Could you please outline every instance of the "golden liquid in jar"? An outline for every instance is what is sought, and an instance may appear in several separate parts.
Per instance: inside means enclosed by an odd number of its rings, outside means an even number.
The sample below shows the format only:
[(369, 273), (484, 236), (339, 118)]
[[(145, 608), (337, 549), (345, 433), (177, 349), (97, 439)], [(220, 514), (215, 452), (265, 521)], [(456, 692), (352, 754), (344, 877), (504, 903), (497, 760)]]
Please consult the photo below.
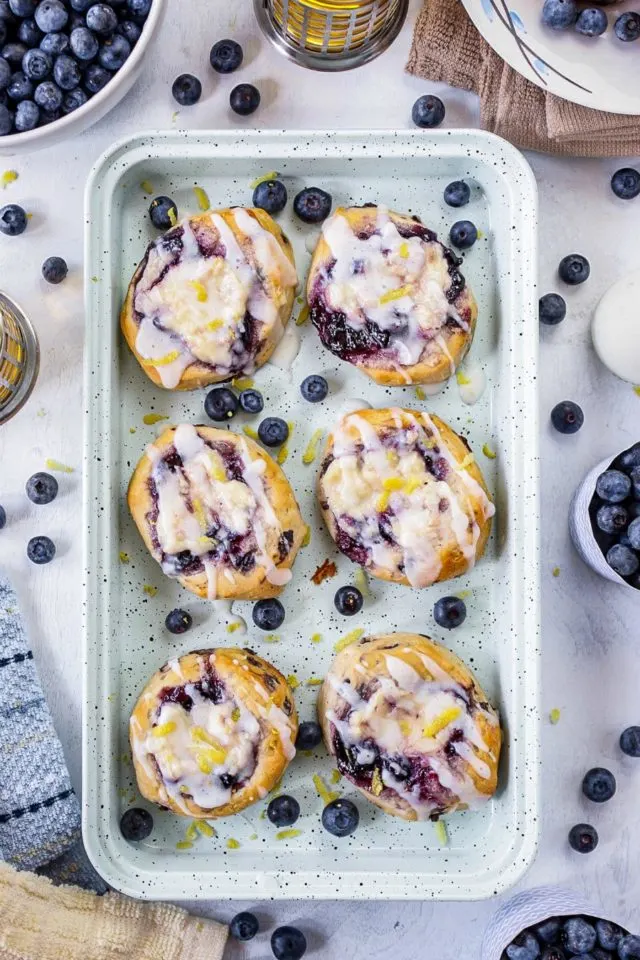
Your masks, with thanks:
[(4, 308), (0, 306), (0, 411), (15, 393), (22, 379), (26, 357), (22, 332), (14, 317)]
[(272, 0), (275, 20), (287, 35), (309, 50), (322, 50), (335, 53), (353, 49), (374, 38), (397, 6), (398, 0)]

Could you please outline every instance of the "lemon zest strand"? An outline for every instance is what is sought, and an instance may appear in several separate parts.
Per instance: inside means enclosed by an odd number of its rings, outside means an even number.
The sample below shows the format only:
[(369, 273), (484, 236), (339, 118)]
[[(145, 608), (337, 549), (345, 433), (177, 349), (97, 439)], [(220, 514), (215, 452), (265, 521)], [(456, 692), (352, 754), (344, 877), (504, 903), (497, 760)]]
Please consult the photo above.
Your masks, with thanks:
[(210, 209), (210, 203), (209, 198), (206, 192), (202, 187), (198, 186), (194, 186), (193, 190), (200, 210), (204, 212)]
[(334, 646), (334, 652), (340, 652), (348, 646), (358, 641), (362, 637), (365, 632), (363, 628), (356, 628), (343, 636)]
[(314, 461), (317, 455), (317, 448), (324, 431), (321, 429), (317, 429), (313, 433), (308, 445), (303, 453), (302, 458), (303, 464), (308, 465)]

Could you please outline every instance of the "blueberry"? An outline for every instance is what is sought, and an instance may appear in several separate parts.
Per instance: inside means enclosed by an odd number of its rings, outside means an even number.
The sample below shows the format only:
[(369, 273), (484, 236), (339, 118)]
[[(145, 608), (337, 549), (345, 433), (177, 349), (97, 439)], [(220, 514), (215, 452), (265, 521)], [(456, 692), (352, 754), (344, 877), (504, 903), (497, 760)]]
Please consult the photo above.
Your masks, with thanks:
[(577, 285), (586, 281), (590, 274), (590, 265), (588, 261), (584, 256), (577, 254), (572, 254), (563, 258), (559, 265), (558, 271), (560, 278), (569, 285)]
[(16, 42), (5, 43), (0, 52), (1, 56), (11, 64), (16, 70), (21, 64), (24, 56), (27, 52), (27, 48), (24, 43)]
[(75, 88), (80, 84), (81, 78), (81, 74), (80, 69), (75, 59), (65, 53), (56, 58), (53, 69), (54, 80), (62, 90), (67, 91)]
[(265, 446), (274, 447), (282, 445), (287, 439), (289, 435), (289, 428), (286, 422), (280, 418), (276, 417), (268, 417), (261, 421), (258, 428), (258, 435), (260, 440)]
[(16, 204), (11, 204), (0, 208), (0, 232), (9, 236), (16, 236), (23, 233), (27, 226), (27, 217), (23, 208)]
[(271, 948), (276, 960), (301, 960), (305, 953), (307, 946), (306, 939), (303, 933), (296, 928), (288, 926), (283, 926), (276, 929), (271, 936)]
[(168, 613), (165, 620), (165, 626), (172, 634), (183, 634), (192, 626), (192, 617), (188, 612), (177, 607)]
[(624, 730), (621, 735), (619, 741), (622, 752), (631, 757), (640, 758), (640, 726), (631, 726)]
[(271, 214), (275, 214), (281, 212), (286, 205), (288, 197), (286, 188), (280, 179), (263, 181), (257, 185), (253, 193), (253, 203), (254, 207), (260, 208)]
[(584, 955), (579, 959), (582, 960), (604, 960), (614, 960), (613, 954), (597, 945), (588, 955)]
[(615, 924), (607, 920), (599, 919), (595, 923), (598, 942), (601, 947), (605, 950), (612, 951), (616, 951), (619, 940), (623, 937), (623, 930)]
[(629, 547), (619, 544), (614, 544), (608, 551), (606, 555), (606, 561), (611, 568), (622, 577), (630, 577), (640, 568), (640, 561), (636, 555)]
[(451, 629), (457, 627), (463, 623), (467, 616), (466, 606), (463, 600), (454, 596), (448, 596), (438, 600), (434, 606), (434, 618), (440, 627)]
[(175, 100), (182, 106), (191, 106), (198, 102), (201, 96), (202, 90), (201, 82), (194, 76), (186, 73), (177, 77), (174, 81), (172, 87), (172, 94)]
[(145, 21), (151, 9), (152, 0), (127, 0), (127, 7), (131, 18), (136, 22), (140, 23)]
[[(545, 948), (541, 956), (541, 960), (567, 960), (567, 956), (562, 948), (556, 944)], [(586, 956), (583, 960), (590, 960)]]
[(89, 7), (93, 4), (94, 0), (70, 0), (70, 6), (75, 12), (82, 13), (86, 12)]
[(73, 30), (86, 25), (85, 18), (81, 14), (75, 13), (71, 13), (68, 23), (65, 29), (66, 33), (70, 34)]
[(64, 33), (55, 32), (50, 34), (46, 34), (42, 39), (39, 48), (51, 56), (56, 56), (67, 51), (70, 45), (69, 37)]
[(4, 528), (6, 524), (6, 518), (7, 520), (5, 508), (0, 505), (0, 529)]
[(208, 417), (215, 421), (225, 421), (231, 419), (237, 411), (238, 407), (238, 399), (233, 391), (225, 387), (218, 387), (211, 390), (207, 395), (204, 402), (205, 411)]
[(129, 20), (119, 22), (116, 32), (124, 37), (132, 47), (136, 44), (141, 34), (141, 29), (139, 25)]
[(350, 586), (343, 586), (338, 589), (334, 598), (334, 604), (339, 613), (346, 616), (351, 616), (359, 613), (363, 605), (363, 597), (361, 592), (356, 587)]
[(29, 540), (27, 547), (27, 557), (34, 563), (40, 565), (48, 563), (53, 560), (56, 550), (55, 546), (51, 539), (45, 536), (37, 536)]
[(633, 12), (625, 12), (616, 19), (614, 26), (614, 32), (619, 39), (625, 42), (629, 42), (637, 40), (640, 35), (640, 14)]
[(635, 501), (640, 501), (640, 467), (634, 467), (630, 472), (630, 476), (632, 483), (632, 495)]
[(302, 382), (300, 387), (301, 393), (304, 399), (312, 403), (322, 402), (328, 394), (328, 384), (325, 378), (319, 375), (312, 375), (305, 378)]
[(600, 8), (588, 8), (582, 10), (579, 14), (575, 24), (575, 28), (577, 32), (585, 36), (593, 38), (602, 35), (606, 31), (608, 24), (608, 20), (605, 12)]
[(246, 412), (252, 414), (260, 413), (264, 407), (264, 401), (261, 393), (255, 389), (249, 388), (240, 392), (239, 399), (240, 407)]
[(539, 301), (539, 321), (544, 324), (549, 325), (555, 325), (561, 322), (566, 316), (566, 303), (563, 297), (555, 293), (549, 293), (542, 296)]
[(585, 774), (582, 783), (582, 793), (590, 800), (597, 803), (602, 803), (611, 799), (614, 795), (616, 791), (616, 782), (615, 778), (611, 772), (604, 768), (593, 768)]
[(82, 106), (88, 101), (88, 96), (82, 89), (77, 88), (74, 90), (66, 93), (63, 99), (63, 104), (62, 109), (64, 114), (68, 114)]
[(545, 25), (557, 30), (567, 29), (575, 24), (578, 16), (578, 8), (574, 0), (545, 0), (542, 12), (542, 21)]
[(596, 524), (599, 529), (605, 533), (610, 534), (620, 534), (626, 529), (628, 522), (628, 514), (624, 507), (617, 504), (604, 504), (598, 510), (596, 514)]
[(155, 227), (161, 230), (167, 230), (174, 226), (178, 218), (178, 212), (176, 204), (171, 198), (164, 196), (157, 196), (151, 203), (149, 209), (149, 215), (152, 222)]
[(285, 827), (293, 825), (298, 819), (300, 815), (300, 805), (296, 799), (287, 795), (281, 795), (271, 800), (267, 809), (267, 815), (269, 820), (277, 827)]
[(285, 611), (281, 602), (275, 598), (269, 598), (257, 601), (254, 605), (252, 612), (252, 618), (254, 623), (258, 628), (268, 632), (278, 629), (284, 621), (285, 617)]
[(415, 125), (422, 128), (433, 128), (439, 126), (445, 118), (445, 107), (441, 99), (434, 95), (423, 95), (416, 100), (412, 108), (412, 120)]
[(34, 87), (32, 81), (20, 71), (13, 74), (7, 89), (7, 94), (9, 98), (16, 102), (31, 99), (34, 93)]
[(465, 181), (453, 181), (447, 185), (444, 191), (444, 200), (447, 205), (457, 208), (464, 206), (470, 201), (470, 189), (468, 185)]
[(58, 493), (58, 484), (56, 479), (52, 476), (44, 472), (38, 472), (29, 478), (25, 487), (28, 498), (35, 504), (40, 505), (44, 505), (53, 501), (56, 497)]
[(61, 90), (55, 82), (51, 81), (44, 81), (36, 87), (33, 98), (38, 106), (47, 113), (53, 113), (61, 108), (63, 99), (63, 95)]
[(17, 31), (18, 40), (25, 44), (30, 49), (38, 46), (43, 36), (34, 20), (30, 19), (26, 19), (21, 22)]
[(640, 960), (640, 937), (633, 935), (624, 935), (619, 942), (617, 948), (619, 960)]
[[(12, 131), (14, 120), (14, 116), (4, 103), (0, 103), (0, 136), (5, 136), (11, 133)], [(7, 234), (7, 231), (0, 221), (0, 231)], [(2, 212), (0, 209), (0, 219), (2, 216)]]
[(251, 84), (245, 83), (241, 83), (232, 89), (229, 100), (231, 109), (236, 113), (243, 116), (250, 115), (256, 111), (260, 103), (261, 98), (258, 89)]
[(611, 182), (611, 188), (614, 194), (620, 199), (627, 200), (636, 198), (640, 193), (640, 173), (636, 170), (632, 168), (621, 168), (612, 175)]
[(628, 449), (626, 450), (617, 458), (616, 463), (619, 469), (626, 471), (631, 471), (635, 467), (640, 466), (640, 441)]
[(297, 750), (304, 751), (309, 751), (315, 749), (322, 741), (322, 733), (320, 725), (314, 721), (303, 721), (299, 726), (298, 732), (295, 744)]
[(555, 406), (551, 412), (551, 421), (555, 429), (564, 434), (573, 434), (579, 431), (584, 422), (584, 415), (580, 406), (572, 401), (563, 401)]
[(86, 27), (82, 26), (73, 30), (70, 35), (70, 46), (73, 53), (79, 60), (86, 61), (92, 60), (97, 56), (99, 49), (99, 42), (95, 35)]
[(330, 194), (320, 188), (314, 187), (302, 189), (295, 197), (293, 204), (293, 208), (296, 215), (304, 222), (309, 224), (313, 224), (321, 222), (327, 218), (331, 210), (332, 202), (332, 198)]
[(586, 824), (577, 824), (569, 831), (569, 843), (573, 850), (582, 853), (590, 853), (597, 847), (599, 838), (597, 832), (593, 826)]
[(506, 954), (509, 960), (537, 960), (540, 955), (540, 947), (536, 938), (531, 932), (525, 930), (516, 937), (506, 948)]
[(249, 912), (244, 911), (234, 916), (230, 924), (229, 928), (230, 936), (239, 941), (245, 942), (253, 939), (259, 931), (259, 923), (255, 915)]
[(462, 220), (454, 223), (449, 232), (449, 237), (451, 244), (459, 249), (467, 249), (473, 246), (478, 238), (477, 229), (471, 221)]
[(87, 27), (95, 33), (101, 36), (109, 36), (115, 31), (118, 24), (118, 19), (113, 9), (105, 3), (96, 3), (87, 10), (85, 19)]
[(8, 85), (13, 71), (11, 66), (8, 61), (1, 57), (0, 58), (0, 90), (4, 90)]
[(352, 833), (357, 829), (359, 822), (359, 813), (357, 808), (353, 802), (347, 799), (341, 798), (333, 801), (324, 808), (322, 815), (322, 824), (327, 831), (337, 837), (345, 837)]
[(632, 487), (632, 482), (629, 476), (622, 472), (614, 469), (609, 469), (599, 476), (596, 483), (596, 492), (600, 498), (610, 503), (620, 503), (630, 495)]
[(627, 536), (629, 541), (629, 545), (634, 550), (640, 552), (640, 517), (633, 520), (629, 526), (627, 532)]
[(210, 62), (213, 69), (217, 72), (223, 74), (227, 74), (232, 72), (239, 68), (243, 60), (243, 51), (241, 46), (236, 41), (228, 39), (223, 39), (215, 43), (211, 49), (210, 54)]
[(93, 63), (88, 66), (84, 74), (84, 85), (87, 91), (92, 94), (97, 94), (108, 83), (111, 78), (111, 74), (100, 65)]
[(68, 267), (66, 261), (62, 258), (57, 256), (53, 256), (46, 259), (42, 266), (42, 275), (47, 282), (53, 284), (59, 284), (65, 279), (68, 273)]
[(123, 815), (120, 821), (120, 826), (121, 832), (125, 840), (134, 842), (141, 841), (149, 837), (153, 829), (153, 817), (146, 809), (140, 808), (129, 808)]
[(23, 19), (32, 17), (38, 4), (38, 0), (9, 0), (9, 8), (14, 15)]
[(66, 26), (69, 16), (69, 14), (64, 4), (61, 0), (42, 0), (35, 9), (34, 17), (37, 25), (44, 33), (48, 33), (60, 31)]
[(52, 67), (52, 59), (50, 55), (36, 47), (27, 51), (22, 61), (22, 69), (25, 75), (30, 79), (36, 81), (41, 81), (50, 74)]
[(116, 34), (105, 40), (100, 49), (98, 58), (101, 65), (106, 69), (115, 73), (121, 68), (128, 58), (131, 52), (131, 46), (124, 36)]
[(596, 930), (593, 925), (583, 918), (578, 916), (569, 918), (564, 922), (561, 934), (561, 943), (571, 954), (585, 954), (590, 952), (596, 944), (597, 940)]
[(558, 941), (562, 924), (558, 918), (552, 917), (535, 926), (533, 931), (539, 941), (543, 944), (548, 946), (555, 945)]

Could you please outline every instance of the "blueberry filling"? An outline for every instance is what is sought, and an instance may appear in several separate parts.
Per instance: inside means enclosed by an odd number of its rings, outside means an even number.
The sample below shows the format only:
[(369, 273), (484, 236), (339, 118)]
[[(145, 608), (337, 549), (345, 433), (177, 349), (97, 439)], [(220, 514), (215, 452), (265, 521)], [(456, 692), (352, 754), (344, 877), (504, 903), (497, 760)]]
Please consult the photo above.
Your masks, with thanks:
[[(224, 683), (210, 667), (206, 666), (200, 680), (190, 686), (204, 699), (212, 702), (217, 705), (224, 702), (228, 699)], [(160, 707), (165, 703), (174, 703), (180, 705), (186, 712), (190, 712), (193, 706), (193, 698), (186, 690), (185, 684), (176, 686), (163, 688), (158, 695), (158, 700)]]
[(293, 531), (288, 530), (283, 532), (279, 539), (278, 546), (279, 560), (282, 561), (287, 557), (291, 549), (293, 542)]

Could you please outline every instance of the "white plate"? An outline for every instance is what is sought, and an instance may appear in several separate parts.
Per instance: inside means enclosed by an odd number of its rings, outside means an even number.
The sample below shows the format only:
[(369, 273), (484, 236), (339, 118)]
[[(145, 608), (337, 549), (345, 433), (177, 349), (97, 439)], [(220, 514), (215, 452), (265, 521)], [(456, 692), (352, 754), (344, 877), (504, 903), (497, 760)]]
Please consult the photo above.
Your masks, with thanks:
[(612, 31), (615, 20), (624, 10), (638, 10), (637, 2), (626, 2), (603, 8), (609, 19), (608, 31), (600, 38), (585, 38), (574, 30), (556, 31), (543, 25), (541, 20), (542, 0), (462, 0), (467, 12), (486, 41), (513, 69), (543, 89), (567, 100), (592, 108), (622, 114), (640, 115), (640, 40), (628, 43), (619, 40)]
[[(87, 189), (86, 487), (86, 645), (84, 735), (84, 838), (93, 863), (112, 885), (135, 896), (177, 898), (475, 898), (489, 896), (515, 882), (534, 856), (538, 829), (538, 527), (535, 278), (535, 186), (531, 172), (519, 152), (497, 138), (476, 132), (227, 133), (161, 133), (137, 137), (114, 147), (98, 162)], [(293, 580), (281, 596), (287, 613), (279, 644), (269, 644), (251, 622), (251, 603), (233, 605), (251, 625), (246, 639), (227, 633), (210, 605), (191, 596), (163, 574), (146, 551), (126, 509), (125, 492), (132, 470), (147, 444), (167, 423), (145, 427), (142, 415), (156, 410), (174, 421), (203, 422), (203, 391), (166, 393), (145, 377), (119, 335), (117, 315), (127, 283), (153, 232), (140, 182), (150, 180), (156, 192), (173, 196), (183, 214), (195, 208), (194, 183), (206, 188), (213, 206), (251, 203), (250, 181), (271, 169), (282, 172), (291, 198), (303, 184), (323, 186), (340, 203), (376, 201), (418, 214), (443, 237), (460, 213), (445, 206), (441, 195), (446, 182), (464, 175), (474, 187), (465, 215), (474, 218), (484, 235), (466, 257), (463, 270), (479, 301), (480, 317), (471, 356), (487, 373), (489, 387), (475, 407), (464, 406), (455, 381), (426, 403), (411, 388), (383, 389), (323, 349), (309, 322), (300, 328), (302, 347), (289, 372), (268, 364), (254, 378), (266, 399), (265, 409), (296, 423), (285, 469), (313, 532), (311, 543), (296, 560)], [(320, 826), (322, 803), (310, 779), (316, 771), (328, 782), (333, 765), (326, 754), (295, 758), (282, 785), (301, 802), (300, 837), (278, 841), (260, 803), (235, 817), (214, 822), (219, 837), (201, 840), (189, 851), (175, 849), (187, 826), (184, 820), (156, 809), (154, 832), (146, 843), (131, 846), (119, 834), (118, 819), (131, 802), (139, 803), (128, 758), (127, 721), (136, 696), (151, 674), (170, 657), (210, 645), (247, 645), (302, 682), (295, 695), (302, 720), (313, 718), (317, 690), (304, 682), (327, 673), (336, 640), (359, 625), (369, 632), (411, 630), (445, 641), (471, 665), (503, 717), (506, 742), (497, 797), (481, 810), (449, 818), (450, 846), (441, 848), (432, 823), (410, 824), (387, 816), (360, 798), (361, 824), (356, 834), (339, 843)], [(431, 409), (469, 437), (497, 501), (497, 523), (486, 557), (463, 579), (419, 591), (373, 581), (363, 614), (348, 620), (336, 614), (332, 599), (338, 586), (352, 581), (355, 567), (337, 552), (318, 514), (313, 493), (318, 462), (304, 467), (300, 458), (315, 428), (331, 426), (345, 401), (356, 396), (380, 407), (391, 403)], [(444, 638), (431, 610), (439, 596), (469, 589), (467, 622)], [(294, 220), (290, 203), (280, 219), (293, 244), (301, 278), (305, 278), (315, 231)], [(300, 397), (299, 382), (314, 370), (330, 380), (327, 402), (312, 406)], [(182, 637), (171, 636), (164, 627), (165, 613), (179, 604), (194, 613), (194, 627)], [(327, 556), (337, 561), (339, 576), (314, 587), (310, 575)], [(496, 445), (497, 460), (486, 459), (480, 451), (486, 440)], [(232, 420), (232, 430), (254, 421), (242, 415)], [(144, 583), (159, 588), (154, 598), (143, 592)], [(342, 794), (356, 796), (347, 783), (340, 783)], [(128, 564), (119, 563), (120, 550), (131, 556)], [(240, 841), (239, 849), (227, 849), (229, 838)]]

